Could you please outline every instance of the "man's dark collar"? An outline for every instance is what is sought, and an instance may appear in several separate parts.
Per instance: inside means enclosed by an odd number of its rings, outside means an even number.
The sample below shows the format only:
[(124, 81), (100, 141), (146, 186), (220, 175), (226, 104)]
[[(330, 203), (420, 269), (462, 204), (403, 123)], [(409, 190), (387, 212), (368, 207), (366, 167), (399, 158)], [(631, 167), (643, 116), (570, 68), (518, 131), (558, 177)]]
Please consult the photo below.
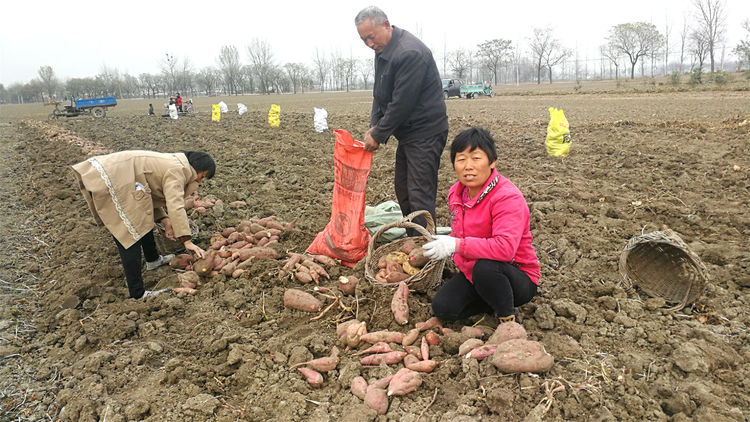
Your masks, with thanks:
[(386, 60), (390, 59), (403, 32), (403, 30), (393, 25), (392, 26), (393, 29), (391, 39), (382, 52), (378, 54), (378, 57)]

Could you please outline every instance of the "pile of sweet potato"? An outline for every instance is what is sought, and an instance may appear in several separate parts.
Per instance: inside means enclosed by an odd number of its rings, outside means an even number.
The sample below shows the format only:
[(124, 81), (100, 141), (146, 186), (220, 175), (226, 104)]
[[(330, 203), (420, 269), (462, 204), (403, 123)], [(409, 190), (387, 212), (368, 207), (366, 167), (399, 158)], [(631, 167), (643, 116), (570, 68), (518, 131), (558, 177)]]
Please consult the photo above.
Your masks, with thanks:
[(271, 247), (278, 243), (280, 235), (285, 231), (294, 228), (294, 222), (284, 223), (277, 220), (275, 216), (261, 218), (252, 218), (242, 222), (235, 227), (229, 227), (213, 234), (210, 241), (211, 245), (206, 251), (206, 256), (202, 259), (195, 260), (191, 254), (181, 254), (174, 257), (169, 263), (172, 268), (195, 272), (198, 276), (208, 278), (215, 276), (221, 273), (228, 277), (238, 278), (244, 275), (247, 269), (254, 259), (276, 259), (280, 256), (277, 251)]
[(469, 339), (459, 347), (459, 355), (468, 359), (471, 358), (481, 360), (490, 356), (492, 364), (502, 372), (508, 373), (531, 372), (539, 373), (548, 371), (554, 363), (554, 359), (545, 349), (543, 343), (527, 340), (527, 334), (523, 326), (515, 322), (499, 324), (495, 331), (485, 343), (479, 338)]
[(398, 283), (418, 273), (423, 266), (430, 260), (424, 254), (423, 248), (416, 243), (413, 239), (408, 239), (398, 250), (389, 253), (381, 257), (378, 261), (378, 266), (379, 270), (375, 277), (376, 280), (382, 283)]
[[(200, 198), (196, 192), (192, 196), (185, 199), (185, 209), (189, 211), (192, 210), (193, 213), (202, 214), (206, 213), (208, 209), (217, 205), (222, 205), (225, 203), (220, 199), (215, 199), (210, 197), (204, 198)], [(235, 207), (242, 207), (247, 205), (245, 201), (234, 201), (229, 203), (230, 206)]]

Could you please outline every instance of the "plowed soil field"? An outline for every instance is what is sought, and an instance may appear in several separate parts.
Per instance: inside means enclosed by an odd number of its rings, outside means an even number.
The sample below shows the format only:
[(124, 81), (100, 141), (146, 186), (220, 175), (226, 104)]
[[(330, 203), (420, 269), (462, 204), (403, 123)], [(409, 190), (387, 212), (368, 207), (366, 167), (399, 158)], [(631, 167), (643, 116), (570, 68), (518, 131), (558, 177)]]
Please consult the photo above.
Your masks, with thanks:
[[(281, 297), (288, 287), (312, 291), (312, 286), (277, 274), (287, 252), (303, 252), (329, 221), (334, 180), (332, 134), (313, 131), (312, 106), (327, 108), (330, 128), (348, 129), (358, 138), (368, 127), (370, 93), (353, 93), (224, 98), (234, 111), (238, 101), (248, 105), (248, 114), (227, 113), (219, 123), (210, 121), (209, 98), (196, 99), (197, 115), (176, 120), (145, 116), (148, 101), (120, 103), (103, 120), (86, 117), (64, 120), (7, 118), (14, 108), (4, 107), (0, 135), (0, 214), (0, 420), (127, 421), (468, 421), (565, 420), (742, 421), (750, 419), (750, 98), (745, 92), (509, 96), (449, 101), (450, 139), (472, 124), (488, 128), (498, 141), (498, 170), (518, 185), (529, 203), (534, 244), (542, 266), (540, 294), (518, 310), (530, 339), (541, 341), (556, 360), (551, 370), (542, 374), (503, 374), (489, 362), (457, 356), (461, 335), (447, 333), (429, 352), (438, 365), (415, 392), (391, 398), (386, 415), (378, 415), (348, 390), (354, 376), (375, 380), (395, 373), (404, 364), (365, 366), (336, 340), (336, 324), (356, 317), (370, 330), (406, 331), (431, 316), (429, 303), (434, 290), (409, 295), (410, 323), (398, 326), (390, 311), (391, 290), (365, 281), (363, 262), (351, 269), (340, 265), (325, 267), (331, 278), (319, 281), (335, 295), (338, 277), (351, 274), (361, 279), (356, 296), (345, 296), (324, 317), (284, 308)], [(167, 293), (141, 300), (129, 299), (117, 250), (107, 230), (95, 225), (69, 169), (93, 150), (205, 150), (217, 159), (217, 176), (201, 184), (199, 196), (225, 202), (190, 216), (201, 227), (196, 243), (207, 249), (212, 233), (256, 216), (296, 222), (274, 246), (281, 258), (256, 260), (242, 278), (219, 275), (204, 281), (195, 296)], [(710, 277), (696, 302), (678, 311), (662, 298), (624, 287), (617, 263), (629, 238), (664, 227), (672, 228), (704, 262)], [(395, 139), (375, 153), (365, 195), (368, 206), (395, 199), (392, 185)], [(574, 142), (567, 158), (548, 157), (544, 146), (549, 106), (565, 109)], [(292, 364), (328, 355), (335, 344), (342, 350), (339, 363), (318, 388), (310, 386)], [(448, 226), (447, 193), (455, 178), (446, 148), (440, 170), (437, 225)], [(147, 289), (177, 287), (177, 272), (167, 266), (144, 272)], [(476, 325), (491, 334), (498, 322), (488, 315), (445, 325), (457, 332), (465, 325)], [(271, 103), (281, 104), (281, 128), (269, 127), (266, 116)], [(241, 199), (247, 206), (227, 205)]]

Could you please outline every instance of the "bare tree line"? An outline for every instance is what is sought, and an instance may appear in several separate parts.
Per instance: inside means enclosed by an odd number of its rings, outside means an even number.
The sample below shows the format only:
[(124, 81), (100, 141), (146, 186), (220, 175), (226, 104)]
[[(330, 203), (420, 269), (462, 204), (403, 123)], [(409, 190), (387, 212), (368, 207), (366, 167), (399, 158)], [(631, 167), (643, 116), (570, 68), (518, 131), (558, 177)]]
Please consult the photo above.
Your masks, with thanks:
[[(671, 28), (667, 22), (662, 33), (655, 24), (646, 22), (630, 22), (613, 26), (599, 49), (599, 57), (579, 57), (578, 52), (560, 42), (552, 28), (534, 28), (524, 45), (500, 38), (484, 41), (472, 49), (460, 48), (442, 53), (444, 76), (470, 81), (483, 81), (491, 84), (552, 81), (562, 79), (620, 78), (621, 72), (635, 78), (637, 67), (641, 76), (701, 70), (710, 62), (710, 72), (724, 68), (725, 54), (726, 11), (724, 0), (693, 0), (693, 15), (684, 17), (678, 36), (679, 51), (670, 49)], [(168, 53), (160, 60), (160, 73), (124, 74), (105, 66), (95, 77), (72, 78), (64, 82), (59, 81), (50, 65), (39, 67), (38, 77), (25, 84), (14, 84), (7, 89), (0, 84), (0, 102), (27, 102), (76, 97), (111, 95), (123, 98), (144, 97), (148, 98), (167, 97), (178, 92), (183, 96), (299, 93), (314, 91), (345, 91), (371, 88), (371, 77), (374, 72), (372, 58), (362, 59), (343, 56), (340, 52), (326, 53), (316, 48), (309, 63), (278, 63), (271, 45), (267, 40), (254, 38), (244, 52), (233, 45), (222, 46), (213, 66), (196, 69), (188, 57), (180, 59)], [(735, 55), (737, 71), (750, 64), (750, 21), (744, 21), (745, 39), (729, 51)]]

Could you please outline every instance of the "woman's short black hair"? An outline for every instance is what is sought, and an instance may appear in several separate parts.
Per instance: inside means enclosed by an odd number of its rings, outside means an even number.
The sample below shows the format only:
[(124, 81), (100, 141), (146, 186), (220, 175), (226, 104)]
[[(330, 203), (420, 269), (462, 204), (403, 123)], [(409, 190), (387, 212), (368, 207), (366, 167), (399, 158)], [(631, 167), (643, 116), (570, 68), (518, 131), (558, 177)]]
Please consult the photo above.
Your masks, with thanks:
[(458, 153), (470, 148), (469, 151), (474, 151), (477, 147), (486, 153), (491, 163), (497, 160), (496, 143), (489, 131), (480, 127), (472, 127), (459, 133), (454, 139), (451, 145), (450, 156), (451, 154), (451, 163), (455, 164), (455, 158)]
[(210, 155), (204, 152), (196, 151), (179, 151), (184, 154), (185, 154), (187, 158), (190, 165), (194, 168), (197, 174), (203, 171), (207, 171), (206, 177), (210, 179), (214, 176), (216, 168), (215, 162)]

